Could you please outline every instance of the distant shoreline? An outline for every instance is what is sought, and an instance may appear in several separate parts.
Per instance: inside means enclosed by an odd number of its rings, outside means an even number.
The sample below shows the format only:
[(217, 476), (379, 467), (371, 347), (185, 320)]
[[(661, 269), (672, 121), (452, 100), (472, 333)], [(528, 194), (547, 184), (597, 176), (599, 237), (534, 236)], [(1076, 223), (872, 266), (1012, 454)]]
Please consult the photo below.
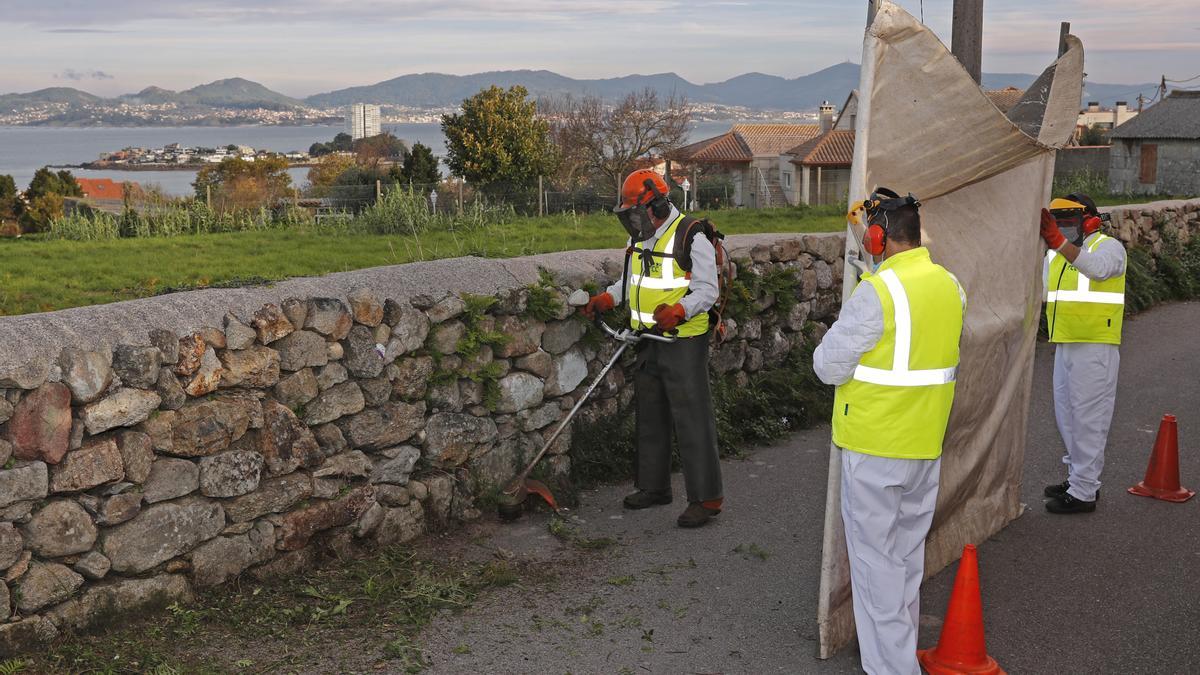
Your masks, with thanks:
[[(167, 164), (139, 164), (133, 165), (102, 162), (88, 162), (79, 164), (47, 165), (51, 169), (74, 169), (108, 171), (196, 171), (211, 165), (219, 165), (219, 163), (193, 163), (179, 164), (175, 163)], [(319, 165), (315, 162), (300, 162), (296, 163), (289, 163), (288, 168), (309, 168)]]

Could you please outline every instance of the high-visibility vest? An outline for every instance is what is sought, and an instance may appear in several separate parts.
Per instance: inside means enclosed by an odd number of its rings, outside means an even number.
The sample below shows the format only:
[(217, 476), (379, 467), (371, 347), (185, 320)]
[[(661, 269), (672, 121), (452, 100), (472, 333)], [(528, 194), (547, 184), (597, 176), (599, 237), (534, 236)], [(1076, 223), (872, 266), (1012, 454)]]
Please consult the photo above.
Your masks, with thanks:
[(850, 381), (836, 388), (833, 416), (833, 441), (841, 448), (878, 456), (909, 459), (934, 459), (940, 456), (954, 395), (965, 304), (962, 288), (951, 273), (931, 261), (928, 249), (920, 247), (896, 254), (884, 261), (877, 271), (862, 278), (876, 290), (883, 311), (884, 331), (874, 348), (862, 356)]
[[(1124, 310), (1125, 270), (1118, 276), (1101, 281), (1095, 281), (1082, 274), (1065, 257), (1052, 250), (1048, 254), (1048, 274), (1046, 315), (1050, 341), (1056, 343), (1089, 343), (1120, 344)], [(1085, 242), (1086, 251), (1094, 252), (1101, 243), (1112, 238), (1100, 233), (1094, 233), (1090, 242)]]
[[(629, 288), (630, 326), (638, 330), (650, 330), (656, 324), (652, 313), (660, 304), (673, 305), (681, 301), (688, 291), (691, 274), (682, 269), (675, 258), (676, 236), (679, 226), (685, 217), (681, 214), (672, 222), (649, 250), (635, 244), (631, 247)], [(691, 337), (706, 334), (709, 328), (709, 312), (701, 312), (679, 325), (673, 335), (680, 337)]]

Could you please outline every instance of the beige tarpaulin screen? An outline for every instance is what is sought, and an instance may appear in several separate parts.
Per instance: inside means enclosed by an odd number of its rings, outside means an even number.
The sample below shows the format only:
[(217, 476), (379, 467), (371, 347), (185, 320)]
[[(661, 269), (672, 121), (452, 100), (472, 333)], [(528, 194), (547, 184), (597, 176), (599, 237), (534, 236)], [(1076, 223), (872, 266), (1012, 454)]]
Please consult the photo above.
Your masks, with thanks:
[[(878, 184), (922, 198), (923, 239), (935, 260), (957, 275), (967, 292), (968, 304), (954, 404), (944, 448), (938, 504), (926, 549), (926, 575), (932, 574), (959, 557), (963, 544), (980, 542), (1019, 515), (1019, 494), (1041, 287), (1042, 246), (1037, 227), (1039, 210), (1049, 201), (1055, 148), (1065, 144), (1073, 132), (1081, 93), (1083, 53), (1079, 40), (1068, 36), (1068, 50), (1034, 84), (1007, 116), (998, 110), (934, 34), (898, 6), (883, 1), (865, 39), (850, 200), (861, 200)], [(818, 617), (821, 658), (828, 657), (854, 637), (849, 571), (840, 509), (840, 461), (834, 448), (830, 464)], [(855, 237), (848, 237), (848, 256), (858, 257)], [(851, 292), (856, 276), (848, 269), (845, 293)]]

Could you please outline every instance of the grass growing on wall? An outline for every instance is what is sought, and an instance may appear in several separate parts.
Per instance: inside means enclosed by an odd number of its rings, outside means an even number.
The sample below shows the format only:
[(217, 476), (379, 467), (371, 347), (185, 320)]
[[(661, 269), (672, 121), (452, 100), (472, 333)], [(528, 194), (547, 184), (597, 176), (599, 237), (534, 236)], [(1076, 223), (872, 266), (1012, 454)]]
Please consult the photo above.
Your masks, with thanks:
[[(417, 261), (471, 255), (500, 258), (579, 249), (610, 249), (624, 246), (626, 235), (612, 215), (597, 214), (578, 218), (567, 215), (539, 218), (521, 218), (465, 229), (431, 229), (414, 233), (370, 234), (298, 229), (253, 230), (158, 237), (108, 239), (95, 241), (52, 240), (41, 238), (0, 239), (0, 315), (24, 314), (152, 296), (165, 291), (228, 285), (239, 280), (277, 280)], [(838, 231), (844, 218), (830, 209), (789, 208), (765, 210), (726, 210), (708, 214), (729, 234)]]

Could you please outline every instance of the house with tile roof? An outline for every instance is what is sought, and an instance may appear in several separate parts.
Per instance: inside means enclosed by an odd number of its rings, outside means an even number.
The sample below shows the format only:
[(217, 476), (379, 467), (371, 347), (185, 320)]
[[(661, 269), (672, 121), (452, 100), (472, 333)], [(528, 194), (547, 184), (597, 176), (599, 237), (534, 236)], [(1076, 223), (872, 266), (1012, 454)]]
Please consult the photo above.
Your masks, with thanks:
[(1162, 100), (1113, 130), (1109, 136), (1112, 143), (1109, 155), (1109, 188), (1112, 193), (1139, 194), (1166, 194), (1180, 196), (1200, 196), (1200, 91), (1175, 90)]
[(794, 204), (834, 204), (847, 200), (854, 149), (855, 133), (854, 129), (840, 129), (836, 127), (787, 151), (789, 162), (797, 168), (798, 178), (795, 182), (791, 199)]
[(822, 129), (816, 124), (733, 124), (729, 132), (685, 146), (668, 155), (669, 171), (674, 175), (685, 175), (694, 170), (709, 175), (718, 174), (727, 176), (734, 187), (730, 198), (733, 206), (757, 208), (795, 204), (787, 195), (792, 191), (793, 168), (785, 154), (787, 150), (817, 136)]

